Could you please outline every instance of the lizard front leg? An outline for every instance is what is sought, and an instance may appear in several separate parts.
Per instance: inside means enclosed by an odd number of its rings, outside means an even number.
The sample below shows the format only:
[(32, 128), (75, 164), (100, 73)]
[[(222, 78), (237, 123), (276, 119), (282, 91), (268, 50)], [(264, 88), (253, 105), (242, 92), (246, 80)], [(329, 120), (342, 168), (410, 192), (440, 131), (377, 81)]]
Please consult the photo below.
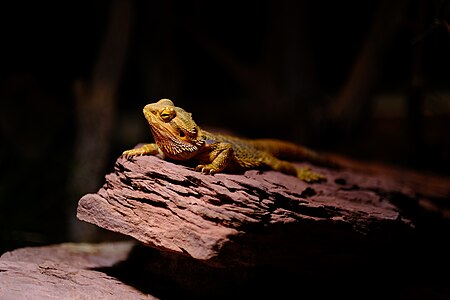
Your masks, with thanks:
[(197, 156), (197, 160), (204, 163), (197, 166), (195, 170), (205, 174), (211, 174), (223, 171), (229, 164), (233, 156), (234, 152), (231, 144), (227, 143), (219, 142), (206, 146), (204, 150)]
[(152, 144), (146, 144), (138, 148), (124, 151), (122, 154), (122, 157), (129, 158), (136, 156), (149, 155), (156, 155), (160, 152), (159, 147), (154, 143), (150, 143)]

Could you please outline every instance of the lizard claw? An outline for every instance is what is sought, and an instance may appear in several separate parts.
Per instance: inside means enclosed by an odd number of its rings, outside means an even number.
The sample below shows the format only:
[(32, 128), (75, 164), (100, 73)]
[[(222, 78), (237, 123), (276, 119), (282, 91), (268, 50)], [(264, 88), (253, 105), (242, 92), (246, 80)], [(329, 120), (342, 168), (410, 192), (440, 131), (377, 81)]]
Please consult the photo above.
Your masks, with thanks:
[(123, 152), (121, 156), (122, 157), (126, 159), (128, 159), (132, 157), (131, 151), (133, 150), (127, 150)]
[(202, 173), (203, 171), (204, 165), (198, 165), (195, 169), (196, 172), (198, 172)]
[(125, 159), (129, 159), (134, 157), (141, 156), (145, 155), (145, 152), (140, 149), (130, 149), (132, 150), (127, 150), (123, 152), (121, 156), (125, 158)]
[(314, 183), (319, 182), (326, 181), (326, 177), (321, 174), (313, 172), (310, 168), (306, 167), (301, 167), (303, 168), (297, 168), (297, 177), (302, 180), (308, 183)]
[(207, 165), (198, 165), (195, 169), (195, 171), (202, 173), (207, 175), (212, 174), (216, 172), (213, 166)]
[(127, 160), (131, 159), (133, 156), (128, 154), (123, 154), (120, 156)]

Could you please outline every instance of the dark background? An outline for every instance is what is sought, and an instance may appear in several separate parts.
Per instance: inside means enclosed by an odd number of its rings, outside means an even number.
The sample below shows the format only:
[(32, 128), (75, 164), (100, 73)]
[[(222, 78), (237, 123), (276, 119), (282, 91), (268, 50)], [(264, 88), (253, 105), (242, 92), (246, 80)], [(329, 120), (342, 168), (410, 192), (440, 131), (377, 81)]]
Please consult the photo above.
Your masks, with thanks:
[(152, 139), (142, 113), (143, 105), (168, 97), (178, 105), (191, 112), (199, 126), (224, 129), (248, 137), (273, 137), (291, 140), (320, 150), (442, 175), (450, 175), (450, 58), (449, 1), (275, 1), (173, 1), (76, 1), (42, 2), (12, 1), (2, 5), (0, 12), (1, 32), (0, 107), (0, 253), (18, 247), (70, 241), (97, 240), (113, 238), (84, 227), (75, 220), (76, 201), (85, 193), (98, 191), (106, 173), (112, 170), (115, 159), (125, 150)]

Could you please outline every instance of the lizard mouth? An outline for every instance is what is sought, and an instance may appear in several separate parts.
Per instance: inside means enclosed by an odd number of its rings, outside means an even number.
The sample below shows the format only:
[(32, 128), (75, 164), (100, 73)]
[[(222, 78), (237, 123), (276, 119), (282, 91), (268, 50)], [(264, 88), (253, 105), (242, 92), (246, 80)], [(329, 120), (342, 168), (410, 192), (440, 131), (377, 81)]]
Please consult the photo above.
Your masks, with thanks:
[(181, 140), (184, 136), (181, 131), (174, 128), (168, 123), (154, 122), (154, 116), (149, 122), (150, 129), (154, 138), (155, 142), (164, 154), (169, 157), (176, 160), (187, 160), (193, 157), (199, 149), (198, 145)]

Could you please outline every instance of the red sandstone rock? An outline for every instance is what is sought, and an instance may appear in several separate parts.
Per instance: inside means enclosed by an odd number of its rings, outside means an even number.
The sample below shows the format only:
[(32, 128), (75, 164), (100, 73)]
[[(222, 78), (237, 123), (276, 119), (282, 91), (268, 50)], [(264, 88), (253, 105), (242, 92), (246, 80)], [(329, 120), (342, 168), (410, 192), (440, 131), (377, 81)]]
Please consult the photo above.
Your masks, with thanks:
[(0, 258), (0, 299), (13, 299), (17, 300), (24, 299), (153, 299), (152, 297), (143, 293), (96, 269), (110, 267), (117, 263), (126, 259), (132, 246), (128, 241), (120, 243), (102, 244), (97, 245), (89, 244), (64, 244), (44, 247), (24, 248), (5, 253)]
[(243, 174), (225, 174), (203, 175), (186, 166), (169, 162), (153, 156), (144, 156), (128, 160), (121, 158), (117, 160), (114, 171), (106, 176), (106, 184), (95, 194), (85, 195), (79, 202), (77, 215), (79, 219), (119, 233), (131, 236), (146, 245), (165, 251), (171, 251), (211, 263), (222, 265), (255, 265), (259, 263), (272, 264), (290, 264), (304, 248), (317, 249), (317, 243), (339, 238), (342, 243), (350, 243), (385, 232), (393, 239), (412, 229), (413, 225), (391, 201), (398, 197), (414, 201), (415, 194), (409, 189), (391, 180), (359, 174), (344, 170), (332, 170), (311, 166), (316, 171), (326, 175), (327, 179), (325, 183), (308, 184), (293, 177), (273, 171), (248, 171)]
[(202, 175), (185, 166), (161, 160), (157, 157), (140, 157), (130, 161), (119, 158), (112, 173), (107, 175), (105, 184), (97, 193), (84, 196), (79, 203), (77, 217), (101, 227), (133, 237), (142, 243), (132, 248), (128, 243), (98, 245), (80, 244), (65, 244), (46, 247), (17, 249), (0, 257), (0, 299), (152, 299), (153, 295), (174, 299), (194, 298), (215, 299), (286, 298), (293, 294), (309, 298), (366, 297), (377, 299), (392, 295), (402, 298), (448, 298), (450, 287), (441, 275), (448, 269), (448, 224), (431, 210), (421, 209), (425, 196), (417, 197), (412, 190), (391, 177), (362, 175), (348, 170), (332, 170), (311, 166), (328, 177), (327, 183), (308, 184), (289, 176), (274, 172), (249, 171), (244, 174), (230, 174)]

